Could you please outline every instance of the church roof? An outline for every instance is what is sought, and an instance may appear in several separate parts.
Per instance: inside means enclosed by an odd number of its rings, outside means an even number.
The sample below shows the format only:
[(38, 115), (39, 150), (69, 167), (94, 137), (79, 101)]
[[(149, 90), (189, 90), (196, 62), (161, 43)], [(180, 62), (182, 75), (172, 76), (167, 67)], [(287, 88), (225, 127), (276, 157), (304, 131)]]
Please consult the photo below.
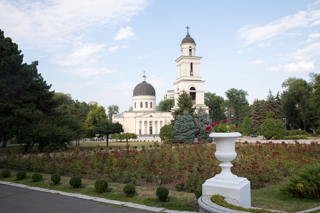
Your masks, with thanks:
[(156, 93), (154, 87), (150, 84), (145, 81), (145, 75), (144, 78), (143, 82), (137, 85), (136, 86), (133, 91), (133, 96), (156, 96)]
[(195, 45), (195, 42), (193, 38), (189, 36), (191, 35), (189, 33), (188, 31), (186, 37), (182, 40), (181, 44), (186, 43), (194, 43)]

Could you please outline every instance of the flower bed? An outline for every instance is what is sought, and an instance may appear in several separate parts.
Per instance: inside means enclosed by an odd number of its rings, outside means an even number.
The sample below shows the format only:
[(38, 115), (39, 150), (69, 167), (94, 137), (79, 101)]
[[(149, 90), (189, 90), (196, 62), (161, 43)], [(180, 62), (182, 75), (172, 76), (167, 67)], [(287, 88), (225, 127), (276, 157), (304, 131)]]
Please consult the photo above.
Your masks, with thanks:
[[(0, 167), (4, 168), (38, 172), (55, 173), (77, 175), (84, 175), (88, 178), (96, 178), (107, 177), (110, 181), (119, 182), (136, 182), (141, 178), (145, 178), (157, 185), (168, 183), (184, 183), (184, 188), (191, 192), (198, 188), (207, 179), (220, 172), (219, 161), (214, 157), (215, 149), (215, 144), (196, 144), (190, 145), (186, 144), (164, 145), (159, 146), (156, 142), (152, 149), (145, 149), (139, 150), (133, 149), (101, 150), (100, 146), (95, 149), (84, 151), (79, 147), (64, 153), (56, 153), (52, 154), (46, 153), (42, 155), (32, 154), (25, 156), (14, 151), (8, 152), (5, 158), (0, 159)], [(246, 177), (251, 182), (252, 188), (257, 188), (261, 187), (266, 183), (276, 183), (281, 181), (284, 177), (293, 175), (307, 164), (315, 164), (319, 161), (320, 151), (320, 145), (313, 143), (309, 145), (303, 144), (276, 144), (272, 143), (262, 144), (258, 143), (256, 144), (236, 143), (237, 158), (233, 161), (232, 173), (242, 177)]]

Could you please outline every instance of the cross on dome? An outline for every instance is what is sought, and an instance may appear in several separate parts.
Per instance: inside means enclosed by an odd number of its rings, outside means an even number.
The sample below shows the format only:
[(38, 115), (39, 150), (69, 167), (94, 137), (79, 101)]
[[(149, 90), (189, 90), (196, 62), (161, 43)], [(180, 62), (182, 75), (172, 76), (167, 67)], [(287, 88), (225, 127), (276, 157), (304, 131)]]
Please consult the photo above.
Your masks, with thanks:
[(190, 27), (189, 26), (185, 27), (187, 28), (187, 34), (189, 34), (189, 31)]

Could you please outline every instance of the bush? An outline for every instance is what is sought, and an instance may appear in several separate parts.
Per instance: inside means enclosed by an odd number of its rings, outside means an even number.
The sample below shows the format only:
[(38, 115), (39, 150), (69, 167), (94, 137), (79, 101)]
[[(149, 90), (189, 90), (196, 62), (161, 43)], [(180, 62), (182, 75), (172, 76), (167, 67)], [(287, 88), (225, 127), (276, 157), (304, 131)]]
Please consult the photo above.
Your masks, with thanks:
[(77, 176), (73, 177), (72, 177), (69, 182), (72, 187), (75, 188), (80, 188), (80, 187), (82, 183), (81, 177)]
[(176, 183), (175, 186), (176, 190), (178, 191), (182, 191), (184, 188), (184, 183), (180, 182), (182, 183), (178, 182), (180, 183)]
[(280, 187), (281, 192), (292, 197), (305, 198), (320, 200), (320, 164), (317, 165), (313, 167), (307, 167), (307, 169), (298, 173), (298, 176), (290, 178), (290, 183), (281, 188)]
[(55, 173), (57, 174), (52, 174), (51, 179), (55, 185), (60, 183), (61, 178), (60, 175), (61, 174)]
[(123, 191), (128, 197), (132, 197), (136, 192), (135, 186), (132, 184), (126, 184), (124, 188), (123, 187)]
[(9, 170), (5, 170), (1, 171), (0, 175), (2, 178), (6, 178), (11, 176), (11, 171)]
[(167, 188), (163, 187), (158, 187), (156, 191), (156, 194), (160, 201), (162, 202), (166, 202), (167, 200), (167, 198), (169, 194), (169, 190)]
[(26, 172), (24, 171), (19, 171), (16, 176), (17, 180), (21, 180), (26, 178)]
[(38, 173), (34, 173), (32, 176), (32, 180), (35, 182), (38, 182), (42, 180), (43, 179), (42, 175)]
[(284, 125), (280, 119), (276, 119), (276, 120), (269, 118), (267, 119), (266, 119), (262, 126), (262, 135), (268, 140), (272, 138), (273, 137), (276, 139), (280, 139), (284, 138), (285, 134), (285, 129)]
[(96, 181), (94, 186), (96, 190), (98, 193), (102, 193), (106, 192), (108, 187), (108, 183), (107, 180), (103, 179), (98, 180)]
[(194, 191), (194, 193), (197, 199), (199, 199), (202, 195), (202, 187), (200, 187)]

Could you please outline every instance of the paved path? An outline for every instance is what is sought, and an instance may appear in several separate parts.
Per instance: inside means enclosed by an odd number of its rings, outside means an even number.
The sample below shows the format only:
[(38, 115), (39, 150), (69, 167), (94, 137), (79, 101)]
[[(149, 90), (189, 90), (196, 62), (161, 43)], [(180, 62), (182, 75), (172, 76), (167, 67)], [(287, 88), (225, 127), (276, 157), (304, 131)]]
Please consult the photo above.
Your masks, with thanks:
[(88, 212), (93, 213), (98, 212), (109, 213), (146, 213), (151, 211), (139, 210), (127, 207), (122, 206), (118, 206), (92, 201), (72, 197), (64, 196), (59, 194), (55, 194), (32, 190), (28, 189), (5, 185), (0, 184), (0, 212), (3, 213), (44, 213), (70, 213), (77, 212), (75, 213)]

